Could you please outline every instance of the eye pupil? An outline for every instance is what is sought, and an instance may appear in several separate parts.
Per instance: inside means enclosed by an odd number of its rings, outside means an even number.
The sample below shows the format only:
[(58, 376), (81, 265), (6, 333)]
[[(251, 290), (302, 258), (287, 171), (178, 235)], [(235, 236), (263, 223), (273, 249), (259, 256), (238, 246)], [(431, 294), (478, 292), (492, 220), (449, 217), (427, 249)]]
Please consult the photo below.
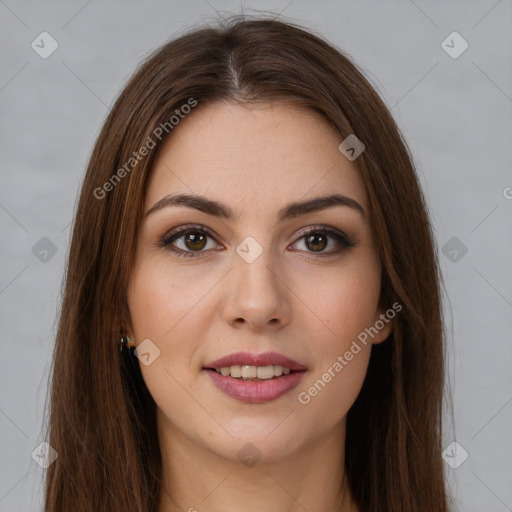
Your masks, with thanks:
[(192, 250), (199, 250), (203, 249), (206, 243), (206, 238), (205, 234), (192, 232), (185, 235), (185, 243), (187, 247)]
[[(324, 249), (326, 245), (326, 239), (325, 235), (321, 234), (312, 234), (307, 236), (306, 241), (306, 245), (311, 249), (314, 251), (320, 251)], [(319, 239), (323, 239), (323, 244), (322, 242), (318, 242)], [(315, 247), (310, 247), (313, 246)]]

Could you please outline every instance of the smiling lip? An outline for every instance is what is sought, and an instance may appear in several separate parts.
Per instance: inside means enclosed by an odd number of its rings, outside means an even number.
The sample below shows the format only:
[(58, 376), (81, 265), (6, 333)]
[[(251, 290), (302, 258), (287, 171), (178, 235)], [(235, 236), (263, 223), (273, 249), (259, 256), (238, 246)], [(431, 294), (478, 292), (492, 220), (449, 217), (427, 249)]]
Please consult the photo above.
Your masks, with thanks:
[(289, 368), (292, 370), (297, 371), (306, 370), (307, 368), (299, 363), (285, 356), (275, 352), (269, 352), (261, 354), (252, 354), (248, 352), (236, 352), (207, 364), (202, 367), (205, 369), (218, 369), (229, 366), (238, 365), (258, 366), (279, 365)]
[[(238, 352), (224, 357), (207, 364), (203, 368), (220, 391), (239, 401), (252, 404), (259, 404), (272, 401), (284, 395), (297, 386), (306, 372), (307, 368), (299, 363), (283, 355), (273, 352), (269, 352), (261, 354), (253, 354), (246, 352)], [(290, 373), (273, 379), (257, 381), (247, 380), (239, 380), (228, 375), (222, 375), (215, 370), (233, 365), (248, 366), (259, 366), (278, 365), (291, 369)]]
[(258, 381), (248, 381), (238, 380), (230, 376), (225, 376), (213, 370), (202, 370), (208, 374), (217, 388), (227, 395), (239, 401), (251, 404), (259, 404), (272, 401), (284, 395), (297, 386), (306, 372), (304, 370), (300, 371), (293, 371), (275, 379)]

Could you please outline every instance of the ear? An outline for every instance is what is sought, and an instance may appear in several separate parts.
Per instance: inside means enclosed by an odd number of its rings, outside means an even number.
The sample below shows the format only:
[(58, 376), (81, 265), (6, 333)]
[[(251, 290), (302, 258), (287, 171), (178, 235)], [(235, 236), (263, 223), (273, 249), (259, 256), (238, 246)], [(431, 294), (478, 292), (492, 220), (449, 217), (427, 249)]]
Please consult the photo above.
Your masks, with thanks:
[(392, 307), (386, 308), (383, 306), (379, 306), (375, 316), (373, 326), (369, 329), (372, 333), (372, 344), (380, 344), (388, 338), (392, 332), (394, 327), (394, 318), (397, 312), (401, 310), (401, 305), (395, 303)]

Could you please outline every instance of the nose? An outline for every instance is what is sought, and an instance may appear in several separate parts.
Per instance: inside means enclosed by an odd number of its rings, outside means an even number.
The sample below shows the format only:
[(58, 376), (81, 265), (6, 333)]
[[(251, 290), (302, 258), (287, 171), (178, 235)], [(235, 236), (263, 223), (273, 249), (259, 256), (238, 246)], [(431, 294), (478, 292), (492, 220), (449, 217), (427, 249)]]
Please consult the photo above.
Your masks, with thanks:
[(270, 257), (269, 250), (265, 249), (257, 259), (249, 263), (236, 254), (233, 261), (234, 268), (227, 277), (224, 296), (223, 313), (226, 322), (234, 327), (246, 326), (252, 330), (259, 331), (277, 330), (288, 324), (291, 316), (290, 291), (286, 284), (286, 279), (280, 274), (278, 265)]

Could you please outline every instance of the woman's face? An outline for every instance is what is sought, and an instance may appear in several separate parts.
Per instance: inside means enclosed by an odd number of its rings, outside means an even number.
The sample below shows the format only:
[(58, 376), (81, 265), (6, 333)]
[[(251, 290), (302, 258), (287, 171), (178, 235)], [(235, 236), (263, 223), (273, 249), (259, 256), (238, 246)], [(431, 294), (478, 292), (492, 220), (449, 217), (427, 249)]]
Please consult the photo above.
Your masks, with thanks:
[[(203, 105), (179, 123), (159, 153), (149, 180), (135, 266), (127, 289), (131, 320), (130, 336), (135, 337), (142, 376), (157, 405), (160, 432), (234, 461), (252, 450), (262, 462), (281, 461), (326, 436), (343, 435), (346, 415), (357, 397), (365, 377), (372, 344), (385, 340), (391, 331), (391, 321), (383, 322), (379, 305), (381, 268), (368, 218), (367, 196), (356, 166), (339, 151), (340, 136), (311, 110), (275, 103), (247, 108), (228, 103)], [(217, 364), (217, 360), (241, 352), (246, 353)], [(179, 203), (170, 199), (182, 195), (191, 197)], [(322, 202), (311, 201), (336, 195), (340, 197)]]

